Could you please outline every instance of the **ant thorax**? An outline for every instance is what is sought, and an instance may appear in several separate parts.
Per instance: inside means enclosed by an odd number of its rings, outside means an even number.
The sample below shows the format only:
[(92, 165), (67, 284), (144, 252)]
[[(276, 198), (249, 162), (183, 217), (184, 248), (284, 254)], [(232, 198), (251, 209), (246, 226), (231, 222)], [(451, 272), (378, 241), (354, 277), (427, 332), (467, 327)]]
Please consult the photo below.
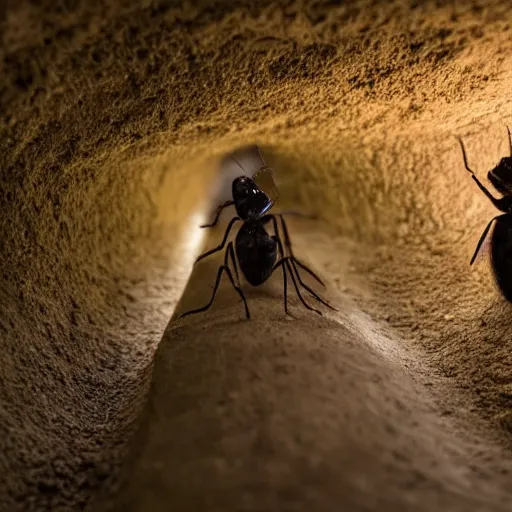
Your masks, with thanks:
[(503, 157), (495, 168), (488, 172), (488, 179), (498, 191), (504, 195), (512, 195), (512, 157)]

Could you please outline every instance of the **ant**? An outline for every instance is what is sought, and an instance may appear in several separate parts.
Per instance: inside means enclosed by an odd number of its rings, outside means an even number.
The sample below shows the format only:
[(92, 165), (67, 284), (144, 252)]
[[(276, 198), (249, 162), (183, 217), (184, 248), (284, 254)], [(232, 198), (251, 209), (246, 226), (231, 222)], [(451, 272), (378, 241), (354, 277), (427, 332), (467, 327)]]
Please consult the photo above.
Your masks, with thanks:
[(495, 224), (490, 241), (490, 249), (491, 263), (497, 284), (506, 299), (512, 302), (512, 136), (509, 128), (507, 128), (510, 152), (510, 156), (501, 158), (500, 162), (488, 172), (487, 177), (497, 191), (504, 196), (496, 199), (479, 180), (469, 167), (465, 150), (462, 140), (458, 138), (461, 146), (466, 170), (471, 173), (473, 179), (481, 190), (490, 200), (497, 209), (503, 212), (490, 220), (482, 234), (471, 259), (470, 266), (474, 263), (484, 241), (493, 223)]
[[(224, 263), (219, 267), (211, 299), (207, 305), (184, 313), (180, 317), (209, 310), (214, 301), (223, 272), (227, 274), (232, 286), (240, 296), (244, 304), (246, 318), (250, 320), (250, 314), (246, 299), (240, 285), (237, 261), (244, 276), (250, 285), (258, 286), (267, 281), (277, 268), (282, 268), (284, 292), (284, 310), (288, 315), (287, 292), (287, 272), (289, 273), (299, 299), (306, 308), (321, 315), (322, 313), (308, 304), (301, 294), (298, 283), (318, 301), (331, 309), (336, 310), (318, 295), (306, 284), (302, 281), (297, 266), (306, 271), (324, 287), (323, 281), (309, 268), (293, 255), (288, 228), (282, 215), (290, 214), (305, 217), (309, 216), (294, 211), (272, 214), (267, 213), (273, 206), (278, 196), (278, 192), (272, 177), (272, 169), (267, 166), (260, 151), (257, 147), (263, 166), (251, 177), (244, 175), (236, 177), (232, 183), (232, 199), (218, 206), (213, 223), (200, 226), (202, 228), (210, 228), (216, 225), (221, 213), (226, 207), (234, 205), (237, 215), (231, 219), (227, 227), (222, 241), (217, 247), (202, 254), (196, 259), (196, 263), (205, 258), (224, 249), (230, 232), (235, 223), (243, 222), (236, 236), (235, 243), (229, 242), (225, 250)], [(257, 183), (258, 179), (270, 181), (271, 186), (268, 194)], [(265, 225), (272, 222), (274, 235), (270, 236), (265, 229)], [(278, 217), (283, 231), (285, 252), (278, 227)], [(244, 167), (232, 156), (231, 157), (245, 173)], [(236, 278), (236, 283), (230, 266), (232, 265)]]

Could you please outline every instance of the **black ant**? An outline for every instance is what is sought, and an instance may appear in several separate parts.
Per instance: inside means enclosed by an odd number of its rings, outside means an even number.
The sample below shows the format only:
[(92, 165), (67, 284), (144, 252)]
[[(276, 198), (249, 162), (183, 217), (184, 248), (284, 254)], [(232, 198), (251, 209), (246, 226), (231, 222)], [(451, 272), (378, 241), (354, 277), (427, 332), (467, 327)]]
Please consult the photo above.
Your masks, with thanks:
[[(250, 318), (247, 301), (240, 285), (237, 261), (246, 280), (253, 286), (259, 286), (268, 280), (275, 270), (282, 268), (284, 291), (284, 310), (288, 315), (287, 292), (287, 272), (289, 273), (298, 296), (303, 305), (308, 309), (321, 315), (322, 313), (308, 304), (301, 295), (298, 283), (318, 301), (331, 309), (336, 310), (318, 295), (306, 284), (302, 281), (297, 266), (306, 271), (324, 287), (322, 280), (310, 269), (293, 255), (289, 233), (283, 214), (289, 214), (307, 217), (309, 216), (293, 211), (278, 214), (266, 214), (274, 205), (278, 195), (272, 176), (272, 170), (266, 165), (258, 148), (259, 155), (264, 165), (256, 172), (252, 178), (246, 175), (236, 177), (232, 183), (232, 199), (218, 206), (213, 223), (200, 226), (202, 228), (210, 228), (215, 226), (223, 209), (234, 204), (237, 215), (231, 219), (227, 227), (222, 241), (217, 247), (202, 254), (197, 258), (195, 263), (210, 255), (222, 250), (225, 246), (231, 229), (236, 222), (242, 222), (233, 247), (233, 242), (228, 243), (225, 251), (224, 262), (219, 268), (210, 301), (206, 306), (183, 313), (180, 317), (209, 310), (214, 301), (223, 272), (226, 273), (232, 285), (244, 302), (246, 318)], [(270, 181), (270, 190), (265, 191), (257, 183), (258, 179)], [(284, 244), (288, 254), (285, 254), (278, 227), (277, 217), (279, 218), (284, 237)], [(272, 221), (274, 234), (270, 237), (264, 226)], [(229, 265), (232, 265), (236, 278), (236, 283)], [(246, 173), (240, 163), (231, 156), (241, 169)], [(280, 257), (277, 261), (278, 253)]]
[(512, 136), (509, 128), (507, 127), (509, 142), (510, 156), (501, 158), (500, 162), (493, 169), (488, 172), (487, 177), (497, 191), (504, 196), (496, 199), (479, 180), (469, 167), (465, 150), (462, 140), (458, 139), (461, 146), (466, 170), (471, 173), (473, 179), (481, 190), (491, 201), (495, 207), (503, 213), (492, 218), (484, 230), (481, 236), (469, 265), (474, 263), (482, 245), (494, 221), (495, 225), (490, 240), (490, 248), (491, 262), (496, 281), (504, 296), (508, 301), (512, 301)]

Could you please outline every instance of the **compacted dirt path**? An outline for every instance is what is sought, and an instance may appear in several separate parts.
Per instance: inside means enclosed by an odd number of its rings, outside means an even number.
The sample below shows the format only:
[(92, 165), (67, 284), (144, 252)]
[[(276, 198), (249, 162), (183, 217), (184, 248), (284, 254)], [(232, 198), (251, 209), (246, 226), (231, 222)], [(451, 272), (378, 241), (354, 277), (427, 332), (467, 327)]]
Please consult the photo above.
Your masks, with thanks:
[[(508, 2), (382, 2), (369, 0), (338, 6), (330, 2), (200, 2), (199, 6), (161, 2), (45, 2), (7, 5), (1, 16), (0, 132), (1, 212), (0, 289), (0, 511), (123, 510), (370, 511), (381, 510), (508, 511), (512, 509), (512, 308), (498, 293), (485, 260), (471, 270), (468, 263), (478, 238), (495, 211), (465, 171), (456, 136), (463, 136), (472, 168), (482, 177), (509, 151), (505, 125), (512, 125), (512, 17)], [(282, 313), (282, 277), (277, 274), (265, 288), (248, 291), (253, 318), (247, 323), (238, 296), (224, 283), (210, 312), (178, 321), (177, 312), (203, 304), (209, 297), (219, 260), (206, 261), (190, 275), (195, 255), (219, 241), (223, 227), (206, 234), (197, 227), (226, 190), (214, 186), (219, 160), (227, 151), (258, 142), (275, 172), (281, 193), (279, 208), (291, 206), (316, 214), (320, 219), (290, 223), (296, 252), (327, 280), (326, 295), (340, 311), (318, 316), (303, 309), (291, 293), (292, 319)]]

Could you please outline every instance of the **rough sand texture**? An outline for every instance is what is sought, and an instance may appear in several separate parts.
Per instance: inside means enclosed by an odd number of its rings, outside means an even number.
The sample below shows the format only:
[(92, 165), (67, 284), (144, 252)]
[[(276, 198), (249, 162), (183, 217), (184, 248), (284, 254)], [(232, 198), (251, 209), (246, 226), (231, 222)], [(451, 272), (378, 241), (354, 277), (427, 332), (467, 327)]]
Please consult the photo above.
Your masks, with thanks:
[[(511, 306), (500, 299), (485, 264), (470, 272), (468, 260), (483, 227), (495, 212), (464, 170), (454, 134), (465, 138), (472, 166), (482, 176), (506, 152), (506, 124), (512, 125), (512, 16), (508, 2), (351, 2), (339, 7), (329, 2), (251, 2), (201, 2), (201, 7), (171, 7), (163, 2), (81, 2), (9, 5), (0, 21), (2, 35), (0, 81), (1, 262), (0, 313), (0, 511), (25, 511), (98, 509), (165, 510), (511, 510), (512, 446)], [(166, 326), (183, 291), (200, 241), (190, 227), (199, 224), (218, 155), (253, 141), (261, 144), (278, 174), (284, 202), (320, 214), (321, 223), (293, 225), (297, 248), (330, 282), (329, 295), (341, 311), (319, 319), (294, 306), (296, 321), (283, 319), (278, 279), (254, 296), (255, 321), (241, 322), (241, 306), (229, 288), (223, 288), (213, 314)], [(193, 277), (183, 301), (196, 304), (210, 293), (201, 276), (214, 277), (214, 261)], [(211, 246), (221, 233), (213, 232), (206, 240)], [(120, 495), (112, 497), (123, 475)]]

